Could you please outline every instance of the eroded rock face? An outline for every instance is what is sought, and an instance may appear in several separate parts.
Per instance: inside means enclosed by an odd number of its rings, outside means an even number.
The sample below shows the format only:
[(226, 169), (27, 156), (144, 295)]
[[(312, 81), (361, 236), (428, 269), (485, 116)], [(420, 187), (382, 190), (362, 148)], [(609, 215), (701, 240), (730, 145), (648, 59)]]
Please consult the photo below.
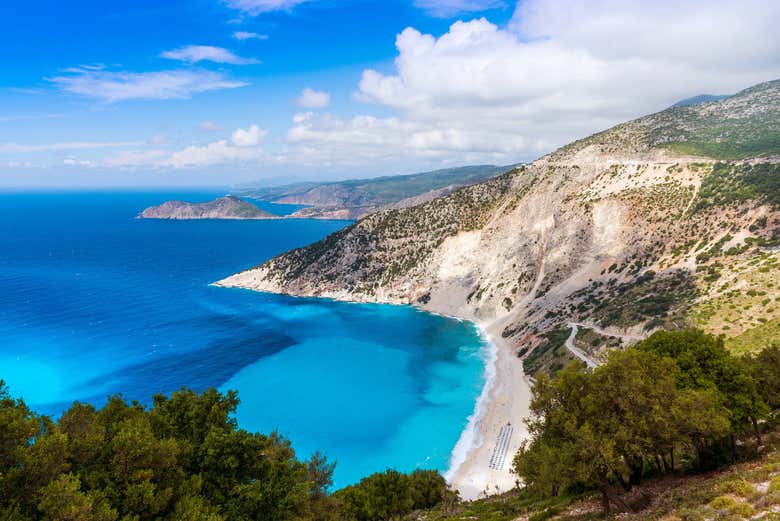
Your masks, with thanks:
[[(749, 275), (760, 270), (778, 278), (780, 253), (770, 247), (780, 243), (780, 143), (780, 81), (751, 88), (726, 100), (689, 107), (675, 108), (622, 125), (572, 144), (502, 176), (411, 207), (379, 211), (313, 245), (290, 252), (224, 280), (218, 284), (305, 296), (322, 296), (344, 300), (414, 304), (429, 310), (501, 325), (504, 337), (527, 353), (544, 346), (549, 333), (576, 321), (634, 339), (657, 327), (681, 327), (691, 324), (736, 336), (762, 324), (744, 321), (721, 331), (723, 311), (701, 311), (739, 286), (763, 279)], [(780, 320), (779, 304), (762, 315), (765, 321)], [(711, 128), (723, 130), (711, 144), (700, 139)], [(762, 302), (777, 298), (778, 289), (763, 288)], [(703, 149), (715, 158), (680, 153)], [(550, 369), (549, 360), (527, 370)], [(565, 350), (547, 355), (550, 359), (565, 358)]]
[(192, 203), (181, 201), (169, 201), (157, 206), (151, 207), (144, 210), (138, 217), (153, 219), (178, 219), (182, 220), (195, 219), (274, 219), (279, 217), (262, 210), (256, 206), (235, 196), (224, 196), (209, 202), (199, 203)]

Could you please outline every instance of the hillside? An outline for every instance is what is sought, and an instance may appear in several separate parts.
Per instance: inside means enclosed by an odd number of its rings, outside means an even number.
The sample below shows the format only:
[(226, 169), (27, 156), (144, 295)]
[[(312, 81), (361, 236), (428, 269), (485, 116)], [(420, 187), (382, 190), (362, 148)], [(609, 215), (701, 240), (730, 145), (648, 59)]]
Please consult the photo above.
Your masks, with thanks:
[(679, 101), (674, 104), (675, 107), (684, 106), (695, 105), (708, 102), (719, 101), (729, 97), (729, 95), (721, 95), (702, 94), (694, 96)]
[(776, 520), (780, 506), (780, 453), (777, 435), (774, 434), (763, 457), (757, 460), (743, 463), (715, 472), (694, 476), (669, 476), (648, 482), (634, 490), (627, 499), (634, 511), (602, 515), (599, 498), (593, 492), (581, 494), (570, 493), (551, 498), (538, 498), (524, 491), (515, 491), (467, 503), (446, 503), (408, 518), (418, 521), (458, 521), (466, 519), (474, 521), (500, 521), (557, 519), (562, 521), (599, 518), (638, 521), (664, 520), (671, 521), (715, 519), (753, 519)]
[[(778, 155), (780, 151), (780, 80), (753, 87), (725, 100), (665, 110), (576, 142), (521, 168), (415, 207), (378, 212), (316, 244), (284, 254), (252, 270), (228, 278), (219, 284), (276, 292), (350, 300), (416, 304), (422, 308), (501, 325), (502, 336), (525, 353), (527, 370), (556, 366), (568, 356), (562, 346), (550, 341), (550, 335), (574, 322), (600, 326), (601, 335), (584, 329), (593, 350), (631, 332), (639, 338), (652, 328), (697, 325), (711, 332), (727, 334), (730, 343), (748, 350), (759, 346), (780, 327), (780, 290), (777, 286), (780, 234)], [(714, 157), (682, 155), (682, 151), (711, 151)], [(705, 144), (703, 136), (716, 136)]]
[[(530, 384), (524, 376), (558, 372), (566, 362), (579, 357), (598, 364), (607, 350), (636, 342), (657, 329), (696, 326), (710, 333), (725, 335), (727, 347), (740, 352), (756, 351), (777, 340), (780, 329), (780, 120), (780, 80), (753, 87), (722, 101), (669, 109), (615, 127), (566, 146), (531, 163), (494, 178), (413, 207), (378, 211), (313, 245), (297, 249), (221, 281), (218, 285), (305, 296), (317, 296), (351, 301), (411, 304), (426, 310), (471, 320), (481, 325), (496, 347), (495, 377), (478, 428), (482, 440), (450, 479), (465, 498), (476, 498), (484, 489), (509, 490), (516, 479), (507, 469), (488, 466), (498, 442), (513, 454), (528, 436), (523, 421), (529, 414)], [(499, 433), (509, 421), (515, 427), (504, 441)]]
[(156, 219), (190, 220), (195, 219), (274, 219), (279, 217), (262, 210), (256, 206), (235, 196), (225, 196), (214, 200), (202, 203), (192, 203), (181, 201), (169, 201), (157, 206), (147, 208), (140, 213), (139, 218)]
[(242, 193), (255, 199), (277, 203), (305, 205), (311, 207), (296, 212), (293, 217), (356, 219), (376, 210), (420, 197), (427, 200), (449, 193), (454, 188), (478, 183), (512, 168), (489, 165), (475, 165), (413, 174), (323, 183), (299, 183), (285, 186), (262, 189), (249, 189)]

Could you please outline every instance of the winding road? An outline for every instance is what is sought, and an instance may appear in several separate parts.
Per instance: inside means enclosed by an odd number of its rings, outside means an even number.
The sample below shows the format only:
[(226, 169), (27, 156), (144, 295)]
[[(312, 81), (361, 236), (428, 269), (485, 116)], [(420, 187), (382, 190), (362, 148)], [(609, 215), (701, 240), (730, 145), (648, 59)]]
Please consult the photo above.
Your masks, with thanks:
[(583, 351), (575, 346), (574, 345), (574, 340), (578, 332), (578, 324), (570, 323), (571, 333), (565, 343), (565, 347), (575, 356), (584, 362), (588, 368), (594, 368), (600, 364), (590, 357)]

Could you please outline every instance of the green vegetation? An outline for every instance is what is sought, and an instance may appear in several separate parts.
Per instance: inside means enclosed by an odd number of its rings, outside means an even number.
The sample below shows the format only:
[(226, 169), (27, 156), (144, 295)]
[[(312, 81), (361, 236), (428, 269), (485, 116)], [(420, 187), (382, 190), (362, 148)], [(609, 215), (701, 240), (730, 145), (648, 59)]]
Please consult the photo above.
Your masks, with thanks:
[(565, 362), (574, 358), (568, 353), (565, 347), (565, 343), (571, 332), (571, 328), (562, 328), (552, 330), (544, 335), (545, 341), (534, 349), (523, 361), (524, 371), (530, 375), (535, 375), (538, 373), (554, 374), (563, 368)]
[(720, 159), (736, 160), (775, 154), (780, 150), (780, 120), (778, 116), (778, 88), (780, 81), (775, 80), (749, 88), (728, 99), (713, 104), (675, 107), (643, 119), (653, 122), (649, 137), (653, 146), (665, 146), (678, 153), (688, 155), (696, 155)]
[(599, 491), (605, 512), (614, 506), (624, 510), (632, 509), (622, 497), (647, 476), (686, 470), (701, 471), (734, 462), (739, 455), (735, 437), (744, 434), (753, 436), (761, 443), (760, 421), (768, 417), (770, 411), (779, 407), (777, 391), (780, 380), (780, 348), (769, 348), (754, 358), (737, 358), (726, 350), (721, 339), (696, 330), (657, 332), (627, 351), (613, 351), (605, 364), (590, 372), (579, 363), (570, 363), (553, 378), (540, 374), (533, 389), (529, 428), (533, 438), (515, 456), (514, 470), (524, 481), (527, 491), (541, 497), (554, 497), (571, 490), (594, 489)]
[(298, 461), (288, 441), (276, 434), (253, 434), (238, 428), (233, 416), (238, 400), (234, 392), (223, 395), (212, 389), (199, 394), (184, 389), (169, 397), (155, 396), (151, 409), (113, 396), (100, 411), (89, 405), (76, 403), (56, 421), (35, 414), (20, 400), (13, 400), (0, 380), (0, 519), (11, 521), (115, 521), (178, 520), (189, 521), (381, 520), (395, 518), (416, 509), (434, 506), (445, 497), (445, 482), (437, 472), (419, 471), (406, 475), (391, 471), (372, 476), (333, 495), (328, 495), (334, 465), (317, 453), (309, 461)]
[[(677, 323), (685, 323), (683, 308), (695, 298), (698, 292), (692, 274), (686, 270), (677, 270), (658, 276), (649, 270), (628, 282), (616, 284), (614, 279), (585, 295), (586, 299), (578, 309), (587, 316), (593, 316), (602, 327), (615, 326), (624, 327), (646, 322), (647, 331), (660, 326), (673, 327)], [(623, 272), (628, 265), (619, 266), (617, 272)]]
[(448, 491), (444, 480), (438, 472), (432, 471), (418, 470), (408, 475), (393, 470), (389, 470), (383, 473), (375, 474), (361, 480), (358, 484), (339, 490), (333, 496), (339, 502), (342, 519), (358, 521), (369, 521), (399, 518), (413, 511), (434, 507), (445, 499), (456, 500), (457, 494)]
[(737, 160), (775, 153), (780, 147), (780, 132), (771, 132), (765, 135), (756, 134), (752, 140), (742, 142), (737, 140), (708, 141), (713, 135), (726, 130), (723, 126), (716, 125), (708, 128), (702, 129), (688, 137), (689, 141), (672, 142), (664, 145), (674, 152), (680, 155), (692, 155), (727, 160)]
[[(666, 476), (661, 479), (648, 479), (624, 497), (634, 511), (617, 513), (606, 517), (600, 515), (598, 501), (593, 492), (581, 489), (573, 489), (552, 497), (543, 497), (525, 489), (517, 489), (502, 495), (490, 497), (467, 503), (444, 502), (430, 510), (410, 518), (420, 521), (514, 521), (521, 518), (530, 521), (544, 521), (548, 519), (582, 521), (596, 519), (615, 519), (635, 521), (701, 521), (709, 519), (726, 519), (736, 521), (744, 514), (754, 512), (756, 517), (767, 521), (776, 520), (771, 511), (780, 505), (780, 442), (776, 432), (765, 439), (766, 451), (761, 457), (727, 467), (718, 473)], [(717, 499), (724, 497), (730, 500)]]
[(620, 125), (565, 146), (554, 153), (554, 158), (574, 153), (590, 145), (600, 145), (602, 149), (619, 151), (624, 153), (645, 150), (649, 148), (666, 148), (678, 154), (699, 156), (725, 160), (737, 160), (762, 156), (776, 155), (780, 149), (780, 80), (774, 80), (751, 87), (721, 101), (700, 105), (678, 106)]
[(758, 352), (778, 341), (780, 337), (780, 319), (773, 319), (746, 331), (734, 337), (726, 338), (725, 342), (727, 347), (732, 351), (739, 354), (754, 352)]
[(775, 207), (780, 207), (780, 165), (773, 163), (743, 164), (721, 163), (713, 165), (712, 171), (704, 176), (699, 194), (696, 208), (700, 210), (716, 206), (725, 206), (750, 200), (768, 203)]
[[(276, 434), (255, 434), (239, 429), (233, 417), (238, 400), (235, 393), (179, 391), (168, 397), (156, 395), (150, 408), (112, 396), (101, 410), (77, 402), (56, 421), (35, 414), (20, 400), (13, 400), (0, 382), (0, 519), (12, 521), (138, 521), (307, 520), (314, 521), (449, 520), (508, 521), (524, 516), (530, 521), (569, 517), (569, 512), (598, 491), (604, 508), (647, 509), (646, 493), (630, 495), (632, 488), (653, 486), (650, 477), (722, 467), (754, 453), (756, 446), (776, 446), (775, 434), (767, 435), (771, 411), (780, 409), (780, 347), (771, 347), (751, 357), (734, 357), (724, 348), (722, 339), (694, 330), (657, 333), (626, 351), (612, 351), (604, 365), (590, 372), (574, 361), (552, 378), (540, 373), (534, 386), (529, 427), (533, 437), (514, 458), (513, 469), (525, 484), (523, 489), (473, 502), (460, 502), (436, 471), (419, 470), (407, 475), (391, 470), (369, 476), (354, 485), (329, 493), (334, 465), (318, 453), (305, 462), (297, 459), (288, 441)], [(766, 462), (731, 473), (679, 485), (643, 514), (648, 520), (673, 511), (683, 520), (730, 516), (749, 517), (780, 503), (780, 456), (775, 450)], [(547, 340), (557, 345), (568, 336), (568, 330), (558, 330)]]

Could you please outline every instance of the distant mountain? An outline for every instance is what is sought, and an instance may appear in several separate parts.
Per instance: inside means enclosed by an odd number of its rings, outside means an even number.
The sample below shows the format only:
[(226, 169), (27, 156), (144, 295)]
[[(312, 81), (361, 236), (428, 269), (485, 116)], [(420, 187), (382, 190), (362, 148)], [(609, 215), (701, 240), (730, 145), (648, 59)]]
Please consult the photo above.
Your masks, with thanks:
[(169, 201), (157, 206), (151, 207), (142, 211), (139, 217), (149, 219), (168, 219), (181, 220), (204, 219), (275, 219), (279, 217), (264, 211), (252, 204), (234, 196), (224, 196), (209, 202), (199, 203), (192, 203), (181, 201)]
[(241, 194), (255, 199), (277, 203), (306, 205), (310, 207), (295, 213), (293, 217), (354, 219), (388, 206), (398, 204), (405, 200), (407, 206), (415, 200), (423, 202), (450, 192), (456, 188), (481, 182), (511, 169), (511, 166), (474, 165), (406, 175), (388, 176), (366, 179), (319, 183), (297, 183), (285, 186), (243, 190)]
[(673, 107), (686, 106), (696, 105), (709, 102), (713, 102), (722, 100), (731, 96), (729, 95), (721, 95), (702, 94), (681, 100), (674, 104)]

